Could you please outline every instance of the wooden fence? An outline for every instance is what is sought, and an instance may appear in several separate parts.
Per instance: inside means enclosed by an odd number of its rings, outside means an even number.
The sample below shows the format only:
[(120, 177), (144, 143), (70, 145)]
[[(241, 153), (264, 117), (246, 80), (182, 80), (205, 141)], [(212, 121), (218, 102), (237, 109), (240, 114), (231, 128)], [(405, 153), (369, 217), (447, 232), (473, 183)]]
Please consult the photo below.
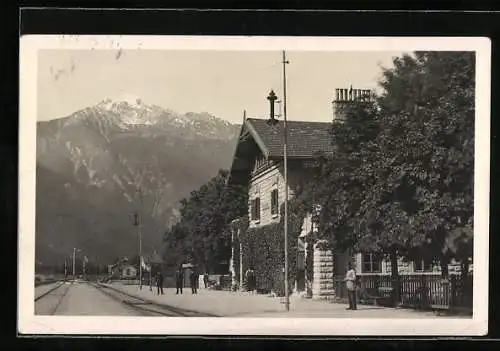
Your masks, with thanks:
[[(388, 275), (360, 275), (358, 278), (358, 287), (357, 291), (360, 302), (365, 303), (375, 301), (382, 305), (399, 306), (421, 309), (461, 310), (472, 311), (472, 275), (470, 275), (464, 280), (459, 276), (451, 275), (446, 280), (440, 275), (405, 275), (399, 276), (397, 280)], [(334, 278), (335, 294), (337, 299), (347, 299), (347, 292), (345, 284), (342, 278)]]

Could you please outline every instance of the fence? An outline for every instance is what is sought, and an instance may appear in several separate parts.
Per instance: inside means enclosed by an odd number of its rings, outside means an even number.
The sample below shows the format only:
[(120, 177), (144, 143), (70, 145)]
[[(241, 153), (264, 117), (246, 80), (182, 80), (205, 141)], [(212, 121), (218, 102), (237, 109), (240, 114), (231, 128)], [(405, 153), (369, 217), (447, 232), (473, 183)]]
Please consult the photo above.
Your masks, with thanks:
[[(362, 275), (358, 277), (358, 296), (361, 303), (377, 300), (379, 304), (385, 305), (409, 307), (419, 309), (440, 309), (451, 310), (460, 309), (468, 311), (472, 311), (472, 282), (473, 278), (471, 274), (464, 279), (459, 276), (453, 275), (445, 279), (440, 275), (409, 275), (399, 276), (397, 280), (388, 275)], [(342, 278), (335, 278), (334, 283), (336, 299), (347, 299), (347, 294), (346, 285)], [(399, 289), (395, 288), (399, 285)]]

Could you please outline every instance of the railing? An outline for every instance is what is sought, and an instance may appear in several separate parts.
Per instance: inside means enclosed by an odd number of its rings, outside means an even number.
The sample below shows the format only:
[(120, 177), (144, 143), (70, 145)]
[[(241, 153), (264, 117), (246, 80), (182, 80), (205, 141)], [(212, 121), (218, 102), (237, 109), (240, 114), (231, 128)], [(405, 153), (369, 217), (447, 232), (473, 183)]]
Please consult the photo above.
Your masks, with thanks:
[[(382, 304), (396, 305), (420, 309), (443, 309), (450, 310), (457, 309), (472, 310), (472, 274), (463, 280), (460, 276), (452, 275), (447, 279), (443, 279), (442, 275), (402, 275), (396, 280), (389, 275), (362, 275), (358, 277), (358, 285), (357, 293), (361, 303), (366, 301), (375, 299), (380, 300)], [(342, 278), (335, 278), (334, 283), (336, 299), (347, 299), (347, 292), (346, 285)]]

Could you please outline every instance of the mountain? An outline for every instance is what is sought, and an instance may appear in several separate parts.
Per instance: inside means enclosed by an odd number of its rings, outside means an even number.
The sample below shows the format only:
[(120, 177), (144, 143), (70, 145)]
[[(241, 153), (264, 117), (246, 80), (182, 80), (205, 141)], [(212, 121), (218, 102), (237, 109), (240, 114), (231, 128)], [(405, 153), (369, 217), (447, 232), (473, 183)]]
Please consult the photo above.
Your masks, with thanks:
[(137, 255), (138, 246), (138, 228), (133, 225), (134, 213), (140, 210), (143, 220), (143, 250), (146, 254), (154, 249), (161, 251), (162, 236), (168, 226), (176, 221), (178, 214), (178, 202), (215, 175), (219, 169), (229, 167), (240, 127), (206, 113), (190, 113), (182, 114), (150, 104), (145, 104), (142, 100), (114, 101), (106, 99), (93, 106), (78, 111), (67, 117), (38, 123), (37, 128), (36, 244), (36, 257), (43, 264), (63, 264), (64, 258), (72, 253), (73, 247), (80, 248), (89, 258), (102, 264), (112, 262), (116, 257)]

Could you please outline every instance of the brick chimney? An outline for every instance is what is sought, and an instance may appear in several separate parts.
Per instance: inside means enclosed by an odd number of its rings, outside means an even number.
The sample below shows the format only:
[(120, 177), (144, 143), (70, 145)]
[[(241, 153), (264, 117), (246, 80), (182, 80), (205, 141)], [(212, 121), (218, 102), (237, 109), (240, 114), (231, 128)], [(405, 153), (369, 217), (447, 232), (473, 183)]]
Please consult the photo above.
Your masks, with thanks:
[(351, 85), (350, 88), (339, 88), (335, 89), (335, 97), (332, 102), (333, 112), (333, 119), (342, 118), (339, 114), (339, 109), (346, 104), (356, 102), (367, 102), (371, 101), (372, 97), (372, 91), (369, 89), (354, 89)]

